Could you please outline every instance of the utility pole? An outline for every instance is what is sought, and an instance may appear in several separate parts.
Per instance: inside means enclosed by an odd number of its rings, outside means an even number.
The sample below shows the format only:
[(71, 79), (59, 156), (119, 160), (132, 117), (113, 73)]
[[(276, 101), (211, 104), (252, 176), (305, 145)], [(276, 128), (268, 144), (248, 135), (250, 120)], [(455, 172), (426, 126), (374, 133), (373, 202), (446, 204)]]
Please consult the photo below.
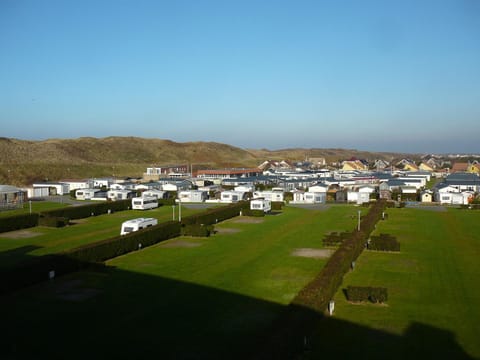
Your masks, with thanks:
[(358, 225), (357, 230), (360, 231), (360, 226), (361, 214), (361, 210), (358, 210)]

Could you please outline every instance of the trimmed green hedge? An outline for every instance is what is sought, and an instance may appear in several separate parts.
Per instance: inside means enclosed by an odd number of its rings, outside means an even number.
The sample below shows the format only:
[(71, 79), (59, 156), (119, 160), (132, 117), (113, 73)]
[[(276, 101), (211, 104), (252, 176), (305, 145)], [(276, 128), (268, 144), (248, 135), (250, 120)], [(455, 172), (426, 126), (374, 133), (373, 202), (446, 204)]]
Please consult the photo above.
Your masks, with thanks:
[(249, 201), (243, 201), (229, 205), (211, 209), (209, 209), (203, 213), (197, 214), (182, 218), (182, 224), (188, 225), (193, 224), (198, 224), (211, 225), (228, 219), (237, 216), (242, 212), (242, 215), (245, 210), (249, 209)]
[(346, 296), (348, 301), (357, 302), (362, 302), (369, 301), (375, 303), (385, 303), (388, 299), (388, 293), (387, 288), (379, 287), (368, 287), (352, 286), (348, 286), (346, 290)]
[(192, 225), (188, 225), (182, 226), (181, 233), (183, 236), (204, 237), (209, 237), (214, 230), (214, 227), (211, 225), (191, 224)]
[(351, 236), (351, 232), (342, 232), (340, 233), (336, 232), (332, 232), (329, 234), (325, 235), (324, 239), (323, 240), (323, 245), (326, 246), (337, 246), (344, 242), (343, 241), (347, 239)]
[(64, 217), (60, 217), (44, 216), (41, 214), (38, 221), (38, 226), (55, 227), (63, 227), (69, 224), (69, 219)]
[(178, 222), (170, 221), (158, 225), (124, 235), (85, 245), (74, 249), (63, 254), (69, 257), (80, 261), (93, 262), (101, 262), (157, 243), (175, 237), (180, 236), (181, 232), (181, 224)]
[(72, 220), (77, 219), (85, 218), (91, 216), (95, 216), (106, 213), (111, 212), (127, 210), (131, 208), (131, 199), (127, 199), (125, 200), (112, 201), (100, 202), (102, 203), (87, 204), (79, 206), (70, 206), (52, 210), (42, 212), (41, 215), (45, 217), (62, 217), (67, 218)]
[(4, 217), (0, 217), (0, 233), (5, 232), (17, 230), (27, 228), (34, 227), (38, 225), (39, 213), (33, 213), (31, 214), (24, 214), (12, 216)]
[(371, 236), (371, 237), (367, 244), (367, 249), (372, 250), (384, 251), (388, 251), (399, 252), (400, 250), (400, 244), (394, 236), (387, 234), (382, 234), (375, 236)]

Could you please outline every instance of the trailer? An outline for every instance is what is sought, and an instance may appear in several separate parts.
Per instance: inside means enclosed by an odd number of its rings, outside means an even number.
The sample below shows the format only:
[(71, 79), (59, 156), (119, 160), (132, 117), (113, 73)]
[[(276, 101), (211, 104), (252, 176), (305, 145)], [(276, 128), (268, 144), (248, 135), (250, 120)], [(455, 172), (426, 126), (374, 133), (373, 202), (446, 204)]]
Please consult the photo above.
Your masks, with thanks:
[(137, 219), (132, 219), (124, 222), (122, 223), (120, 235), (125, 235), (129, 233), (144, 229), (145, 228), (157, 225), (158, 224), (158, 220), (154, 218), (135, 218)]
[(141, 197), (138, 197), (132, 198), (132, 209), (135, 210), (146, 210), (156, 208), (158, 207), (158, 198), (153, 196), (145, 196)]

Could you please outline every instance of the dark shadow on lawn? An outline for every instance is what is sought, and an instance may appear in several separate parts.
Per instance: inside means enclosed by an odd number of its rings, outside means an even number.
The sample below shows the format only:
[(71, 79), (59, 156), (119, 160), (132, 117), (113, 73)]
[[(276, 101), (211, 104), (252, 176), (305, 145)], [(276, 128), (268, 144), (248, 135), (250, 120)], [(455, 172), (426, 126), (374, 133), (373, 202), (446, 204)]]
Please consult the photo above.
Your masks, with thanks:
[(200, 285), (109, 267), (105, 268), (74, 273), (0, 297), (2, 327), (5, 331), (0, 341), (0, 358), (5, 359), (204, 359), (299, 359), (358, 358), (375, 359), (434, 358), (469, 359), (451, 333), (420, 324), (413, 323), (402, 337), (322, 315), (308, 309), (292, 305), (286, 306)]

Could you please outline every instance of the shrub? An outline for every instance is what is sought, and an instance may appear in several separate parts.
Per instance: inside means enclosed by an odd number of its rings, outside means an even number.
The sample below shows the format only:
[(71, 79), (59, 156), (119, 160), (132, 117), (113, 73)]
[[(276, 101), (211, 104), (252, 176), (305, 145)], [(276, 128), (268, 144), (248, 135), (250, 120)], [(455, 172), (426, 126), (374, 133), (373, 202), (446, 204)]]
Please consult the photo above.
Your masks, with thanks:
[(386, 288), (380, 287), (368, 287), (352, 286), (348, 286), (346, 290), (347, 301), (358, 302), (362, 302), (369, 301), (373, 303), (383, 303), (387, 301), (388, 297), (388, 293)]
[(186, 225), (182, 227), (182, 235), (186, 236), (201, 237), (209, 237), (210, 235), (213, 231), (213, 227), (214, 226), (210, 225), (192, 224), (190, 225)]
[(271, 202), (271, 207), (272, 211), (281, 211), (283, 209), (284, 203), (285, 202), (278, 201), (274, 201), (276, 202)]
[(41, 215), (45, 217), (63, 217), (71, 219), (79, 219), (88, 217), (94, 215), (98, 215), (108, 213), (108, 211), (121, 211), (129, 209), (131, 205), (131, 199), (122, 200), (111, 202), (105, 202), (99, 203), (89, 204), (78, 206), (71, 206), (42, 212)]
[(17, 230), (27, 228), (34, 227), (38, 225), (39, 214), (35, 213), (30, 214), (24, 214), (12, 216), (4, 217), (0, 218), (0, 232), (5, 232)]
[(242, 214), (243, 216), (256, 217), (263, 217), (265, 216), (265, 212), (262, 210), (242, 209)]
[(69, 219), (64, 217), (43, 216), (41, 215), (39, 218), (38, 224), (39, 226), (54, 227), (63, 227), (69, 224)]
[(396, 251), (396, 252), (400, 251), (400, 244), (394, 236), (387, 234), (381, 234), (377, 236), (371, 236), (371, 237), (367, 245), (368, 250), (389, 251)]

